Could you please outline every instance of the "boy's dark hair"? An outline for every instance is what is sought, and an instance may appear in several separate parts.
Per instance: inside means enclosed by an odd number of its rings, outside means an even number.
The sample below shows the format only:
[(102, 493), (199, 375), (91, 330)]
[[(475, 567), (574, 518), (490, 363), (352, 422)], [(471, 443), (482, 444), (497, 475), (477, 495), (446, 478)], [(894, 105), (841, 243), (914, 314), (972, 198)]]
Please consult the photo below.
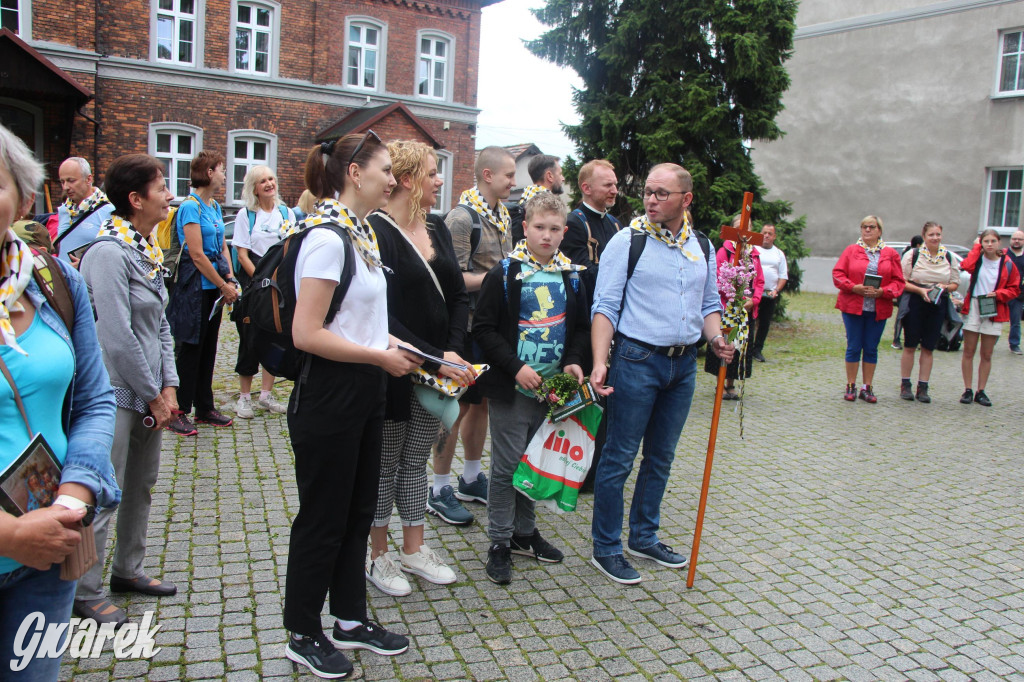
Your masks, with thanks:
[(224, 155), (217, 152), (203, 150), (192, 160), (190, 168), (190, 183), (193, 188), (207, 187), (210, 183), (209, 171), (214, 169), (219, 165), (226, 164)]
[(149, 154), (130, 154), (117, 157), (107, 169), (104, 181), (104, 190), (114, 208), (114, 212), (122, 218), (130, 219), (133, 212), (129, 197), (133, 191), (146, 197), (150, 185), (164, 170), (163, 164)]

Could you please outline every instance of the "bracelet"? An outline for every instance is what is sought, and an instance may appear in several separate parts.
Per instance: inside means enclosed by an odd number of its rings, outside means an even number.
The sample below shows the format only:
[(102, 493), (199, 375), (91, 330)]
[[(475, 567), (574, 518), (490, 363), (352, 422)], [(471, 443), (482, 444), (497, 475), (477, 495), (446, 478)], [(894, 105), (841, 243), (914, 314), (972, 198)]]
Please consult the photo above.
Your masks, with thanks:
[(724, 335), (720, 334), (713, 336), (709, 341), (709, 345), (713, 346), (714, 342), (717, 338), (723, 338), (724, 340)]

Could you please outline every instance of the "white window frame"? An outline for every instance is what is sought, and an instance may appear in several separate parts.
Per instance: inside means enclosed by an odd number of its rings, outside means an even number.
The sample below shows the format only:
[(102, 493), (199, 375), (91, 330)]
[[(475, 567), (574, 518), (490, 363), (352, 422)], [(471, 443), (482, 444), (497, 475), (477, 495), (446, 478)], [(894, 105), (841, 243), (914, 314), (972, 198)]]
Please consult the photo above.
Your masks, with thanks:
[(17, 6), (17, 17), (18, 21), (16, 34), (23, 40), (31, 40), (31, 28), (32, 24), (31, 17), (31, 0), (16, 0)]
[(1016, 33), (1021, 34), (1018, 52), (1017, 53), (1017, 64), (1018, 74), (1020, 73), (1021, 63), (1024, 63), (1024, 27), (1019, 27), (999, 31), (996, 53), (996, 62), (994, 90), (994, 97), (1013, 97), (1024, 96), (1024, 79), (1019, 80), (1017, 88), (1012, 90), (1000, 90), (1003, 72), (1004, 44), (1005, 35)]
[[(373, 17), (360, 15), (346, 16), (344, 50), (342, 64), (341, 84), (347, 89), (358, 90), (364, 92), (384, 92), (384, 87), (386, 75), (387, 37), (387, 24)], [(353, 25), (374, 29), (378, 31), (378, 38), (376, 62), (376, 78), (374, 87), (369, 88), (359, 84), (351, 85), (348, 81), (348, 62), (350, 43), (350, 30)], [(360, 71), (361, 73), (366, 62), (361, 59)], [(360, 83), (362, 80), (360, 72)]]
[[(256, 76), (264, 76), (277, 77), (279, 64), (281, 27), (280, 26), (281, 8), (279, 3), (272, 0), (233, 0), (231, 10), (231, 27), (229, 35), (229, 70), (238, 73)], [(255, 38), (250, 44), (250, 69), (238, 69), (236, 60), (238, 20), (238, 5), (246, 5), (251, 7), (254, 12), (258, 9), (263, 9), (270, 12), (269, 40), (268, 49), (268, 72), (255, 71)]]
[[(1000, 235), (1005, 236), (1011, 235), (1015, 231), (1021, 228), (1021, 217), (1024, 212), (1024, 186), (1021, 190), (993, 188), (993, 183), (996, 173), (1002, 171), (1018, 171), (1022, 173), (1022, 185), (1024, 185), (1024, 166), (1005, 166), (988, 168), (985, 197), (982, 208), (983, 212), (981, 223), (981, 229), (995, 229)], [(989, 221), (994, 191), (1002, 192), (1004, 208), (1003, 212), (1005, 217), (1008, 194), (1015, 192), (1018, 198), (1018, 225), (1001, 226), (989, 225)]]
[[(453, 87), (454, 59), (456, 52), (456, 41), (453, 35), (435, 30), (419, 30), (417, 34), (415, 49), (414, 76), (413, 80), (414, 86), (414, 95), (419, 98), (437, 101), (452, 101), (453, 95)], [(445, 91), (441, 97), (431, 94), (422, 94), (419, 90), (421, 61), (424, 57), (421, 51), (421, 44), (424, 39), (447, 43), (445, 77)], [(433, 50), (431, 50), (431, 73), (428, 83), (433, 83), (433, 65), (437, 60), (433, 55)]]
[[(235, 178), (235, 166), (243, 163), (247, 169), (257, 165), (268, 165), (276, 175), (276, 167), (278, 143), (277, 135), (265, 131), (250, 129), (241, 129), (228, 131), (227, 170), (226, 205), (243, 207), (243, 200), (234, 198)], [(242, 161), (236, 157), (235, 150), (236, 142), (240, 141), (265, 143), (267, 147), (267, 157), (265, 161), (246, 160)]]
[(434, 150), (438, 160), (438, 174), (444, 181), (440, 191), (438, 204), (430, 212), (444, 216), (451, 210), (451, 188), (453, 169), (453, 155), (449, 152), (441, 150)]
[[(159, 159), (168, 158), (167, 154), (161, 154), (157, 152), (157, 134), (186, 135), (193, 137), (193, 145), (192, 156), (188, 159), (189, 163), (203, 148), (203, 129), (189, 124), (174, 122), (159, 122), (149, 124), (149, 154)], [(169, 172), (165, 178), (170, 189), (175, 195), (175, 201), (179, 202), (185, 199), (189, 194), (177, 195), (177, 182), (183, 179), (177, 176), (176, 161), (185, 161), (185, 157), (178, 155), (172, 137), (172, 150), (170, 154), (171, 162), (167, 164)], [(183, 178), (187, 181), (191, 178)]]
[[(150, 39), (151, 61), (173, 65), (203, 67), (205, 27), (205, 0), (194, 0), (194, 9), (193, 50), (191, 62), (184, 62), (174, 58), (168, 60), (159, 57), (158, 48), (158, 21), (160, 13), (168, 14), (168, 10), (160, 10), (159, 5), (159, 0), (150, 0)], [(178, 17), (178, 11), (174, 10), (172, 14)], [(179, 0), (174, 0), (176, 8)], [(176, 22), (176, 35), (177, 33), (177, 20)]]

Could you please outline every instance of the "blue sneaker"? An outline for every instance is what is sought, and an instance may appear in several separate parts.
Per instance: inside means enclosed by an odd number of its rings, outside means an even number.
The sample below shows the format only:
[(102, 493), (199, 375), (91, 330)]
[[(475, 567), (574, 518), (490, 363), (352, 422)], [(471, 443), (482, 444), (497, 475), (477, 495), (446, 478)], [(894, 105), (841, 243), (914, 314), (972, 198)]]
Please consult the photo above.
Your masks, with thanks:
[(627, 546), (627, 550), (631, 555), (652, 560), (663, 566), (671, 568), (683, 568), (687, 566), (689, 562), (687, 558), (675, 552), (669, 547), (660, 542), (648, 548), (642, 549), (635, 549)]
[(460, 474), (458, 481), (458, 488), (454, 494), (460, 501), (475, 501), (486, 505), (488, 492), (488, 477), (482, 472), (478, 474), (476, 481), (468, 484)]
[(433, 487), (428, 488), (428, 498), (426, 511), (453, 525), (470, 525), (474, 519), (473, 514), (464, 508), (455, 495), (452, 486), (446, 484), (436, 497), (433, 493)]
[(627, 562), (622, 554), (611, 555), (613, 556), (601, 557), (592, 556), (591, 563), (609, 578), (618, 583), (630, 585), (639, 583), (641, 580), (640, 574)]

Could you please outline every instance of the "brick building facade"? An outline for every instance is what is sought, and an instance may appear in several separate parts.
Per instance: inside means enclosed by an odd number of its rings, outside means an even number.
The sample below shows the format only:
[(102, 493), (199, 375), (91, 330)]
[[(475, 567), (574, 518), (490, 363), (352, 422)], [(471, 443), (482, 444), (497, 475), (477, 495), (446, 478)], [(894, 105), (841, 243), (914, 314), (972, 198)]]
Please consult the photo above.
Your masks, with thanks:
[[(228, 160), (227, 206), (237, 203), (243, 174), (250, 165), (263, 162), (277, 170), (282, 198), (293, 204), (303, 189), (302, 172), (306, 155), (315, 140), (373, 128), (384, 140), (414, 137), (438, 148), (439, 166), (446, 182), (440, 209), (448, 209), (460, 191), (473, 185), (477, 84), (481, 8), (499, 0), (287, 0), (83, 0), (69, 4), (51, 0), (4, 0), (3, 27), (17, 34), (18, 63), (13, 72), (31, 67), (65, 82), (60, 106), (51, 106), (58, 95), (36, 92), (0, 74), (0, 121), (20, 121), (18, 131), (46, 162), (52, 179), (62, 158), (75, 154), (92, 160), (99, 175), (114, 158), (128, 152), (148, 152), (165, 161), (170, 187), (180, 199), (187, 191), (187, 162), (201, 149), (220, 151)], [(51, 181), (50, 190), (55, 200), (61, 195), (59, 185)]]

